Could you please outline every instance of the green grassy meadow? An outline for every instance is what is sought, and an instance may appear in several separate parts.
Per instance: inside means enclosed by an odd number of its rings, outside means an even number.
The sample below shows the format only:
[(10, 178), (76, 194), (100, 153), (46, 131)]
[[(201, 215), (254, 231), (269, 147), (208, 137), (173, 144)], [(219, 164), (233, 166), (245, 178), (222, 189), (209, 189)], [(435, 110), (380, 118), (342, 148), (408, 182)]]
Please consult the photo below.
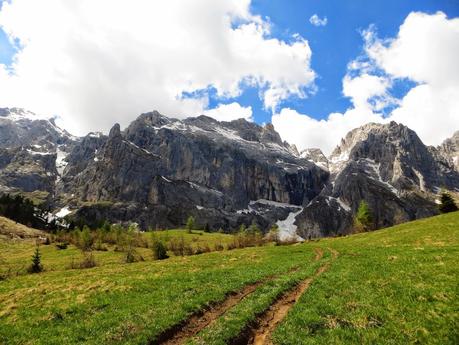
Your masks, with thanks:
[[(70, 260), (82, 254), (75, 246), (60, 251), (53, 245), (41, 246), (44, 273), (26, 275), (25, 268), (30, 262), (34, 247), (33, 239), (15, 240), (0, 236), (0, 267), (20, 273), (0, 281), (0, 344), (154, 344), (158, 337), (198, 312), (220, 303), (233, 292), (239, 291), (249, 284), (259, 283), (253, 292), (186, 341), (190, 344), (227, 344), (233, 342), (244, 330), (255, 325), (259, 316), (280, 297), (305, 279), (312, 277), (319, 267), (328, 264), (328, 269), (314, 279), (308, 288), (270, 336), (274, 344), (457, 344), (459, 324), (459, 213), (455, 212), (382, 230), (340, 238), (325, 239), (290, 246), (268, 246), (221, 251), (154, 261), (149, 248), (137, 248), (146, 261), (131, 263), (122, 263), (122, 254), (113, 250), (94, 252), (97, 266), (89, 269), (69, 269)], [(209, 243), (230, 243), (231, 235), (201, 233), (188, 234), (182, 230), (170, 230), (159, 233), (164, 241), (180, 235), (194, 245)], [(323, 251), (323, 257), (316, 258), (317, 250)], [(334, 259), (331, 251), (339, 252)]]

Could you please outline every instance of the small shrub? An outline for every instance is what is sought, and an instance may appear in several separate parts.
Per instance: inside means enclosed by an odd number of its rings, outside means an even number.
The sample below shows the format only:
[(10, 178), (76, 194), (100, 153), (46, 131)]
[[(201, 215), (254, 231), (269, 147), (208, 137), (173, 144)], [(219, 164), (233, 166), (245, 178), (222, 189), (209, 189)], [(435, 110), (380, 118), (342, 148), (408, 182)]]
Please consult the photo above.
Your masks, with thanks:
[(90, 230), (89, 229), (87, 226), (84, 226), (82, 231), (80, 235), (79, 242), (79, 248), (83, 250), (83, 251), (87, 251), (91, 250), (92, 244), (93, 246), (93, 241)]
[(125, 252), (124, 261), (126, 263), (132, 263), (142, 261), (144, 261), (144, 259), (135, 249), (131, 247)]
[(197, 246), (194, 251), (194, 254), (197, 255), (210, 252), (212, 251), (208, 244), (203, 244), (205, 245), (197, 245)]
[(234, 241), (229, 243), (228, 243), (226, 248), (228, 249), (226, 250), (232, 250), (238, 248), (239, 248), (237, 244), (238, 243)]
[(155, 260), (161, 260), (166, 259), (170, 256), (168, 256), (166, 247), (162, 241), (157, 239), (156, 238), (153, 242), (152, 246), (153, 258)]
[(94, 250), (99, 251), (108, 251), (108, 249), (106, 245), (99, 239), (99, 241), (98, 239), (94, 245)]
[(185, 256), (190, 256), (194, 254), (194, 250), (192, 246), (189, 244), (185, 244), (184, 249), (183, 247), (183, 252)]
[(72, 257), (72, 260), (69, 266), (72, 269), (81, 269), (92, 268), (96, 266), (97, 266), (95, 259), (92, 253), (90, 252), (85, 252), (84, 256), (82, 261), (76, 262)]
[(41, 263), (41, 254), (39, 248), (39, 246), (37, 245), (33, 256), (32, 257), (32, 262), (28, 269), (28, 272), (31, 273), (39, 273), (43, 271), (43, 267)]
[(223, 251), (224, 249), (224, 247), (222, 243), (215, 243), (214, 246), (214, 250), (217, 251)]
[(173, 238), (169, 241), (168, 245), (168, 249), (172, 252), (173, 252), (175, 256), (184, 256), (184, 251), (185, 243), (183, 235), (178, 238)]

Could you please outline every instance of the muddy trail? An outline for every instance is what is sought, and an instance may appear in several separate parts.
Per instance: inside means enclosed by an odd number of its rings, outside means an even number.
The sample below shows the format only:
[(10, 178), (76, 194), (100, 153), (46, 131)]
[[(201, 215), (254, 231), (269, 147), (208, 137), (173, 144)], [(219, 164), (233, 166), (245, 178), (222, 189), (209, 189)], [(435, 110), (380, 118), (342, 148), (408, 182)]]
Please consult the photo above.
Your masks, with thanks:
[[(338, 252), (332, 249), (328, 249), (332, 254), (332, 260), (326, 263), (317, 269), (313, 276), (306, 279), (292, 289), (281, 296), (261, 315), (259, 317), (255, 325), (251, 328), (245, 331), (235, 340), (234, 344), (268, 345), (273, 343), (270, 338), (272, 333), (281, 321), (286, 317), (288, 312), (295, 304), (315, 279), (328, 269), (332, 261), (336, 259), (338, 255)], [(319, 260), (323, 255), (323, 251), (319, 249), (316, 252), (316, 260)]]
[[(194, 336), (217, 319), (227, 311), (239, 303), (246, 297), (252, 293), (261, 285), (280, 276), (278, 275), (272, 275), (252, 284), (246, 285), (242, 290), (228, 294), (228, 295), (223, 302), (215, 304), (207, 309), (194, 314), (183, 322), (178, 324), (164, 332), (157, 338), (149, 343), (151, 345), (170, 345), (183, 344), (188, 339)], [(323, 251), (318, 248), (315, 251), (314, 261), (320, 260), (323, 256)], [(297, 271), (300, 267), (294, 267), (283, 274), (291, 273)]]

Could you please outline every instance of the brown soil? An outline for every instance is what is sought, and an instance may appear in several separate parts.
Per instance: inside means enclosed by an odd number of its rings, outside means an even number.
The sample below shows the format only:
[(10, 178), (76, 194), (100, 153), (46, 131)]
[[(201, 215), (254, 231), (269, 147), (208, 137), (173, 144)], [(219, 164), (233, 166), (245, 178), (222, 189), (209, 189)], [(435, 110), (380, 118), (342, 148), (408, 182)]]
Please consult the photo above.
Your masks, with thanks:
[[(150, 342), (150, 344), (157, 344), (168, 345), (183, 344), (188, 339), (194, 336), (238, 303), (247, 296), (256, 290), (259, 286), (267, 281), (274, 279), (277, 276), (271, 276), (255, 283), (246, 286), (240, 291), (228, 295), (224, 301), (198, 313), (194, 314), (186, 320), (161, 334), (155, 341)], [(317, 261), (323, 257), (323, 250), (316, 247), (314, 260)], [(294, 267), (286, 273), (290, 273), (298, 270), (298, 267)]]
[[(283, 295), (267, 310), (259, 317), (256, 327), (253, 328), (246, 333), (247, 344), (260, 345), (272, 344), (270, 337), (272, 333), (280, 322), (284, 319), (289, 311), (309, 287), (313, 280), (328, 269), (330, 265), (330, 262), (328, 262), (317, 269), (317, 270), (313, 276), (303, 281), (292, 290)], [(316, 260), (319, 260), (323, 254), (322, 250), (318, 249), (316, 252)], [(329, 249), (335, 260), (338, 254), (335, 250)]]
[[(192, 337), (217, 319), (247, 296), (256, 290), (259, 286), (268, 281), (273, 279), (278, 275), (273, 275), (252, 284), (246, 286), (240, 291), (229, 294), (224, 301), (209, 308), (208, 309), (195, 314), (186, 320), (163, 333), (154, 341), (150, 342), (150, 344), (157, 344), (168, 345), (183, 344), (188, 339)], [(298, 270), (298, 267), (294, 267), (286, 273), (290, 273)]]

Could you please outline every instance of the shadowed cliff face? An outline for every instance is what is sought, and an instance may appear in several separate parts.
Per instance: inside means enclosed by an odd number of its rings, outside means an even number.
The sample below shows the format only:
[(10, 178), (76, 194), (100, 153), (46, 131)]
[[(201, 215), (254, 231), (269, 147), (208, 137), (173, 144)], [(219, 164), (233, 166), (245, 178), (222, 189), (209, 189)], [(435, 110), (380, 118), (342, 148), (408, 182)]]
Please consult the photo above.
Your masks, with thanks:
[(142, 114), (123, 131), (118, 124), (114, 125), (108, 136), (93, 132), (82, 138), (75, 138), (57, 127), (52, 120), (40, 119), (28, 111), (13, 108), (0, 110), (0, 192), (41, 193), (53, 208), (69, 207), (77, 217), (89, 219), (95, 223), (107, 219), (113, 222), (136, 221), (144, 228), (180, 227), (191, 214), (195, 217), (199, 226), (209, 225), (212, 229), (235, 229), (241, 224), (249, 225), (254, 221), (264, 229), (279, 221), (290, 219), (288, 233), (296, 231), (304, 238), (346, 234), (351, 230), (355, 213), (362, 199), (368, 202), (374, 214), (376, 228), (438, 213), (434, 200), (440, 189), (459, 190), (459, 132), (436, 148), (425, 146), (414, 132), (400, 124), (368, 124), (349, 132), (328, 158), (318, 149), (307, 149), (299, 154), (295, 147), (283, 142), (271, 124), (262, 126), (243, 120), (220, 122), (205, 116), (180, 120), (169, 118), (155, 112)]

